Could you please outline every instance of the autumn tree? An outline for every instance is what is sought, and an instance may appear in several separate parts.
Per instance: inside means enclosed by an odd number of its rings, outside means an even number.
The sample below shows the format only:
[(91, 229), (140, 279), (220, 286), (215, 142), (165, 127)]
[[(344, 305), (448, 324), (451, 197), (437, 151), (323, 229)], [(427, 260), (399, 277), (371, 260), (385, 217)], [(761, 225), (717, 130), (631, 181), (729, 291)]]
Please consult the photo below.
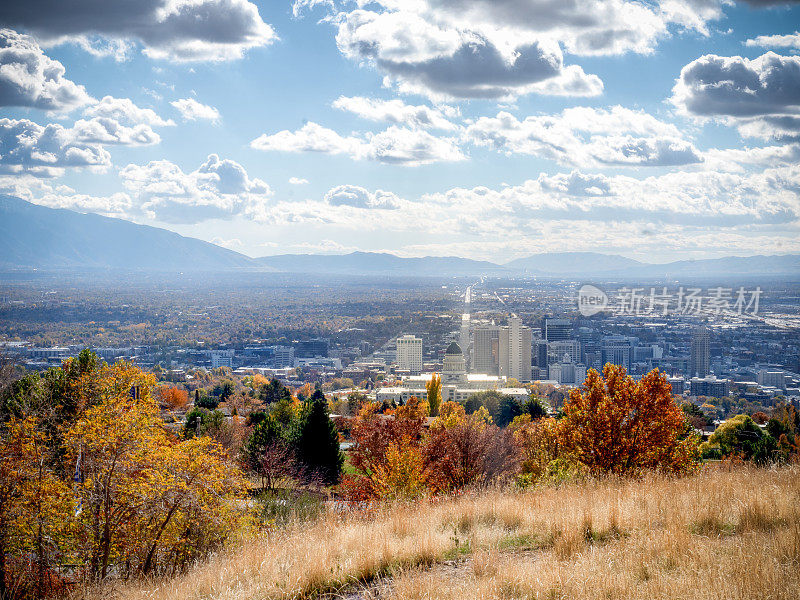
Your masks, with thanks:
[(673, 399), (669, 382), (656, 369), (647, 374), (638, 382), (634, 381), (621, 366), (606, 364), (601, 375), (591, 368), (582, 389), (572, 389), (564, 410), (564, 417), (560, 423), (565, 444), (569, 446), (580, 461), (593, 473), (611, 473), (623, 475), (634, 475), (648, 469), (657, 469), (670, 472), (685, 472), (695, 464), (698, 442), (694, 436), (685, 436), (686, 422), (683, 412)]
[(478, 411), (468, 416), (460, 405), (446, 401), (442, 406), (440, 416), (431, 423), (430, 432), (423, 444), (423, 453), (426, 481), (432, 491), (441, 492), (461, 489), (467, 486), (488, 481), (502, 473), (515, 469), (516, 453), (509, 434), (492, 424), (492, 420), (485, 408), (481, 407)]
[[(125, 558), (126, 568), (138, 572), (152, 572), (158, 556), (162, 554), (180, 562), (191, 559), (223, 536), (236, 522), (231, 516), (230, 499), (245, 489), (240, 472), (228, 459), (224, 450), (213, 440), (208, 438), (180, 441), (168, 434), (158, 416), (158, 405), (151, 392), (155, 381), (131, 365), (118, 364), (104, 374), (96, 390), (100, 402), (87, 409), (64, 436), (70, 462), (75, 464), (79, 482), (76, 491), (80, 501), (78, 525), (82, 541), (80, 554), (92, 579), (103, 579), (108, 575), (110, 566)], [(131, 382), (136, 382), (137, 393), (131, 393)]]
[(174, 386), (160, 386), (158, 389), (158, 399), (160, 406), (161, 406), (169, 410), (179, 410), (185, 408), (188, 404), (188, 393), (187, 391)]
[(352, 431), (354, 447), (350, 454), (350, 461), (357, 474), (345, 476), (342, 486), (345, 497), (356, 500), (417, 497), (425, 488), (423, 459), (421, 450), (423, 427), (427, 406), (417, 398), (411, 398), (404, 406), (400, 407), (392, 414), (382, 414), (378, 403), (366, 403), (357, 416)]

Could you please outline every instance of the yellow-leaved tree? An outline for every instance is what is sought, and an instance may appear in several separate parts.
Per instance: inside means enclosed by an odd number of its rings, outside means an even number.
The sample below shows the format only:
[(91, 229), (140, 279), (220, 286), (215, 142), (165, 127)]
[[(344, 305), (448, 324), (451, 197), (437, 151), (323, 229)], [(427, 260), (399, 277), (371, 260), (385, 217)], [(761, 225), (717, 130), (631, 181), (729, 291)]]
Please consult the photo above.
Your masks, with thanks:
[(438, 416), (442, 399), (441, 388), (442, 390), (441, 378), (438, 374), (434, 373), (429, 381), (426, 385), (427, 397), (427, 401), (429, 408), (430, 416)]
[(158, 405), (151, 393), (154, 380), (131, 365), (119, 364), (109, 368), (97, 389), (102, 402), (87, 409), (64, 437), (70, 458), (76, 465), (77, 491), (81, 504), (78, 520), (85, 541), (82, 558), (92, 579), (104, 579), (113, 565), (118, 573), (149, 573), (155, 570), (177, 569), (188, 560), (205, 552), (221, 540), (232, 525), (233, 500), (245, 490), (243, 474), (228, 458), (221, 446), (209, 438), (180, 441), (167, 432), (159, 416)]

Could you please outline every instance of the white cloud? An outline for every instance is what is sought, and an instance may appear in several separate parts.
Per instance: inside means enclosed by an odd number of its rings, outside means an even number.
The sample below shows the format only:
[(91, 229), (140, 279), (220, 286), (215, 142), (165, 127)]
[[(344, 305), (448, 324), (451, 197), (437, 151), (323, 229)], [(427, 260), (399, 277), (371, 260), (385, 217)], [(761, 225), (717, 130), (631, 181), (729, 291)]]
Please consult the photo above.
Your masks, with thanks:
[(342, 96), (332, 103), (332, 106), (337, 109), (350, 112), (370, 121), (381, 122), (386, 122), (425, 129), (455, 130), (457, 127), (445, 114), (458, 115), (457, 109), (451, 107), (433, 108), (423, 105), (409, 105), (398, 99), (384, 100), (361, 97), (350, 97)]
[(148, 218), (171, 223), (195, 223), (209, 219), (223, 219), (241, 215), (261, 221), (266, 219), (268, 205), (273, 194), (269, 186), (260, 179), (251, 179), (242, 166), (231, 160), (223, 159), (212, 153), (195, 171), (185, 173), (178, 165), (166, 160), (152, 161), (144, 165), (129, 164), (119, 172), (123, 184), (137, 200), (139, 210)]
[(84, 87), (65, 78), (65, 68), (61, 63), (46, 56), (33, 38), (8, 29), (0, 29), (0, 106), (15, 106), (30, 107), (57, 112), (66, 112), (92, 102)]
[(370, 192), (362, 187), (351, 185), (340, 185), (328, 191), (324, 197), (324, 201), (333, 206), (349, 206), (359, 208), (394, 209), (399, 207), (401, 201), (395, 194), (381, 190)]
[(528, 154), (575, 166), (670, 166), (697, 163), (702, 160), (700, 154), (689, 141), (683, 139), (680, 132), (674, 125), (663, 122), (644, 112), (615, 106), (608, 109), (582, 107), (568, 108), (558, 115), (530, 116), (520, 120), (508, 112), (501, 112), (495, 117), (482, 117), (467, 127), (464, 138), (476, 145), (488, 147), (507, 154)]
[(769, 52), (753, 60), (737, 56), (729, 57), (705, 55), (683, 67), (680, 76), (673, 89), (672, 102), (682, 113), (701, 118), (714, 118), (738, 127), (741, 134), (746, 137), (775, 138), (797, 138), (800, 134), (800, 56), (783, 56)]
[(290, 185), (305, 185), (309, 183), (308, 179), (295, 177), (290, 177), (288, 181)]
[(43, 0), (27, 0), (23, 2), (8, 2), (0, 5), (0, 22), (33, 32), (40, 39), (49, 44), (74, 43), (94, 54), (110, 54), (122, 59), (129, 51), (128, 42), (134, 41), (143, 45), (143, 52), (151, 58), (176, 61), (217, 61), (241, 58), (248, 49), (269, 45), (278, 39), (274, 29), (262, 20), (255, 4), (246, 0), (140, 0), (133, 2), (106, 2), (100, 6), (93, 0), (77, 0), (66, 3), (54, 3)]
[(176, 124), (170, 119), (164, 119), (157, 114), (154, 110), (147, 108), (141, 108), (135, 104), (128, 98), (116, 98), (108, 95), (103, 97), (100, 101), (86, 108), (83, 114), (89, 117), (105, 117), (132, 124), (144, 124), (154, 126), (173, 126)]
[(595, 75), (586, 75), (578, 65), (572, 65), (565, 78), (562, 53), (557, 41), (528, 36), (509, 36), (506, 31), (499, 34), (486, 30), (464, 29), (410, 10), (376, 12), (360, 9), (337, 15), (338, 29), (336, 39), (340, 52), (353, 60), (370, 64), (387, 74), (386, 83), (396, 85), (401, 92), (425, 94), (434, 99), (463, 98), (510, 98), (531, 92), (570, 95), (598, 95), (602, 90), (602, 82)]
[(393, 126), (377, 134), (366, 134), (359, 136), (343, 136), (332, 130), (312, 122), (308, 122), (300, 129), (293, 132), (286, 130), (271, 135), (263, 134), (251, 142), (251, 147), (259, 150), (289, 152), (318, 152), (330, 154), (345, 154), (357, 160), (373, 160), (386, 163), (413, 166), (441, 161), (459, 161), (465, 158), (454, 139), (436, 137), (424, 131)]
[(433, 99), (491, 98), (510, 99), (530, 93), (569, 96), (594, 96), (603, 92), (603, 84), (597, 76), (585, 73), (578, 64), (566, 65), (561, 52), (579, 56), (618, 55), (630, 53), (652, 54), (660, 41), (683, 31), (691, 30), (705, 36), (710, 35), (709, 22), (721, 18), (724, 0), (665, 0), (650, 2), (619, 0), (449, 0), (392, 0), (356, 1), (356, 8), (336, 10), (333, 2), (298, 0), (295, 4), (295, 15), (313, 6), (329, 6), (328, 22), (337, 26), (336, 41), (341, 53), (360, 64), (368, 64), (385, 74), (384, 84), (395, 86), (402, 93), (424, 94)]
[(178, 110), (182, 115), (184, 120), (190, 120), (192, 121), (200, 119), (204, 120), (219, 121), (220, 117), (219, 111), (215, 108), (211, 106), (205, 105), (191, 98), (184, 98), (169, 103)]
[(57, 124), (50, 124), (43, 126), (29, 120), (0, 119), (0, 172), (11, 173), (28, 173), (44, 176), (54, 176), (62, 174), (65, 167), (83, 167), (106, 168), (111, 164), (110, 154), (98, 143), (81, 137), (88, 131), (88, 127), (85, 131), (69, 129)]
[(243, 246), (243, 242), (239, 238), (225, 239), (218, 237), (214, 237), (210, 242), (214, 244), (224, 248), (231, 249), (240, 248)]
[(783, 48), (788, 49), (800, 49), (800, 32), (796, 32), (792, 34), (780, 35), (762, 35), (755, 38), (746, 40), (745, 45), (749, 47)]
[(103, 117), (96, 117), (89, 120), (82, 119), (75, 122), (71, 130), (75, 140), (79, 142), (93, 144), (138, 146), (158, 144), (161, 140), (159, 135), (152, 130), (149, 125), (139, 124), (132, 127), (124, 126), (114, 119)]

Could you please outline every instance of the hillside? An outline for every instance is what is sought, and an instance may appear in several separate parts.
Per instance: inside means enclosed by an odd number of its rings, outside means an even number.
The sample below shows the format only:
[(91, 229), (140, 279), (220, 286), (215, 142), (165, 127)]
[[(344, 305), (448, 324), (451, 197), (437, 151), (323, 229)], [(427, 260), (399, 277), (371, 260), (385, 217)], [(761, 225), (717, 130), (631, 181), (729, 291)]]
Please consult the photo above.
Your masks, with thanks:
[(63, 209), (54, 209), (29, 203), (11, 196), (0, 195), (0, 268), (57, 270), (67, 268), (143, 270), (154, 271), (219, 271), (234, 268), (254, 268), (253, 260), (246, 256), (197, 239), (185, 237), (166, 230), (93, 214), (83, 214)]
[(747, 598), (795, 599), (800, 580), (800, 514), (796, 505), (798, 468), (759, 469), (751, 468), (725, 469), (708, 466), (698, 475), (673, 480), (653, 475), (640, 479), (607, 479), (520, 490), (480, 492), (438, 502), (393, 503), (369, 513), (326, 511), (320, 518), (263, 535), (214, 556), (183, 575), (164, 580), (138, 580), (89, 596), (124, 600), (236, 599), (241, 600), (331, 597), (370, 600), (454, 599), (503, 600), (514, 598), (623, 598), (627, 600)]

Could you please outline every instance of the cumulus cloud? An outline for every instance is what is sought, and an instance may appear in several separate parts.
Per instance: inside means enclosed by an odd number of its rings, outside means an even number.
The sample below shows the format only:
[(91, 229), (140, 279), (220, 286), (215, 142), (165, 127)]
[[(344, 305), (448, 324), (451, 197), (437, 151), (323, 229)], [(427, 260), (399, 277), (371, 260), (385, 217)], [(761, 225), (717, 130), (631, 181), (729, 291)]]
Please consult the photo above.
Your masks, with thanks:
[(737, 126), (742, 136), (767, 138), (796, 137), (800, 131), (800, 56), (783, 56), (769, 52), (753, 60), (737, 56), (729, 57), (705, 55), (684, 66), (674, 87), (671, 101), (683, 113), (702, 118), (715, 118)]
[(96, 117), (88, 120), (80, 119), (73, 124), (71, 131), (75, 141), (91, 144), (139, 146), (158, 144), (161, 137), (151, 129), (149, 125), (140, 124), (130, 127), (121, 124), (114, 119), (103, 117)]
[(290, 177), (288, 181), (290, 185), (305, 185), (309, 183), (308, 179), (295, 177)]
[(0, 5), (0, 22), (33, 32), (39, 39), (51, 44), (70, 42), (90, 49), (103, 48), (96, 39), (101, 38), (119, 53), (125, 41), (135, 41), (142, 44), (144, 53), (152, 58), (178, 61), (225, 60), (240, 58), (248, 49), (269, 45), (278, 38), (273, 28), (262, 20), (255, 4), (246, 0), (138, 0), (134, 2), (99, 2), (95, 0), (77, 0), (67, 3), (48, 0), (27, 0), (23, 2), (5, 2)]
[(452, 107), (444, 106), (440, 108), (433, 108), (423, 105), (410, 105), (398, 99), (384, 100), (361, 97), (350, 97), (342, 96), (331, 104), (334, 108), (352, 113), (362, 118), (372, 121), (399, 124), (418, 128), (429, 129), (453, 130), (458, 127), (447, 117), (453, 117), (459, 114), (458, 110)]
[(749, 47), (781, 48), (790, 49), (800, 49), (800, 32), (796, 32), (792, 34), (780, 35), (764, 35), (751, 39), (746, 40), (745, 45)]
[(105, 168), (111, 165), (110, 155), (100, 144), (90, 140), (91, 134), (87, 131), (69, 129), (54, 123), (43, 126), (26, 119), (17, 120), (4, 118), (0, 120), (0, 172), (11, 173), (28, 173), (44, 176), (54, 176), (62, 174), (65, 167), (84, 167)]
[(327, 5), (330, 15), (324, 20), (335, 25), (337, 44), (342, 54), (359, 63), (371, 65), (385, 75), (384, 84), (396, 86), (401, 93), (424, 94), (434, 99), (491, 98), (509, 99), (530, 93), (570, 96), (595, 96), (603, 92), (603, 84), (596, 75), (588, 74), (577, 64), (565, 64), (562, 51), (574, 56), (620, 55), (627, 53), (651, 54), (661, 40), (689, 29), (705, 36), (710, 34), (708, 23), (721, 17), (724, 0), (662, 0), (654, 2), (626, 0), (394, 0), (357, 1), (355, 8), (344, 1), (338, 11), (333, 1), (297, 0), (294, 5), (295, 16), (310, 8)]
[(333, 206), (349, 206), (359, 208), (393, 209), (398, 208), (400, 204), (400, 200), (395, 194), (381, 190), (370, 192), (362, 187), (351, 185), (340, 185), (328, 191), (324, 197), (325, 202)]
[(180, 112), (184, 120), (202, 120), (219, 121), (220, 117), (219, 111), (215, 108), (211, 106), (205, 105), (191, 98), (187, 98), (170, 102), (170, 104)]
[(75, 83), (64, 77), (66, 71), (61, 63), (46, 56), (38, 45), (32, 38), (9, 29), (0, 29), (0, 106), (16, 106), (29, 107), (58, 112), (66, 112), (92, 102), (84, 87)]
[(495, 117), (483, 117), (468, 126), (464, 138), (477, 146), (483, 146), (508, 154), (529, 154), (576, 166), (671, 166), (698, 163), (703, 159), (690, 141), (684, 140), (675, 126), (661, 121), (644, 112), (615, 106), (609, 109), (582, 107), (569, 108), (556, 115), (530, 116), (520, 120), (508, 112), (502, 111)]
[(173, 126), (176, 124), (170, 119), (164, 119), (157, 114), (154, 110), (147, 108), (141, 108), (127, 98), (116, 98), (108, 95), (103, 97), (100, 101), (86, 108), (83, 114), (89, 117), (104, 117), (131, 124), (144, 124), (152, 126)]
[[(531, 92), (597, 96), (602, 90), (602, 82), (595, 75), (586, 75), (579, 66), (573, 65), (568, 78), (569, 90), (557, 84), (564, 68), (562, 53), (557, 42), (543, 39), (527, 39), (515, 44), (509, 39), (497, 40), (484, 31), (458, 28), (447, 23), (440, 24), (413, 11), (388, 11), (380, 12), (358, 9), (338, 16), (337, 46), (344, 55), (354, 60), (371, 64), (387, 74), (387, 83), (396, 85), (401, 92), (425, 94), (435, 99), (456, 98), (508, 98)], [(549, 80), (550, 86), (541, 85)]]
[(251, 147), (259, 150), (289, 152), (318, 152), (330, 154), (345, 154), (357, 160), (372, 160), (392, 164), (414, 166), (441, 161), (459, 161), (465, 158), (454, 139), (437, 137), (425, 131), (394, 126), (376, 134), (342, 136), (336, 132), (310, 121), (300, 129), (293, 132), (286, 130), (271, 135), (263, 134), (251, 142)]
[(196, 170), (186, 173), (177, 165), (167, 160), (152, 161), (144, 165), (129, 164), (119, 172), (124, 186), (136, 199), (138, 208), (146, 217), (169, 223), (194, 223), (209, 219), (223, 219), (241, 215), (258, 220), (265, 220), (269, 203), (273, 193), (269, 186), (260, 179), (251, 179), (241, 165), (231, 160), (221, 159), (215, 154), (211, 154)]

